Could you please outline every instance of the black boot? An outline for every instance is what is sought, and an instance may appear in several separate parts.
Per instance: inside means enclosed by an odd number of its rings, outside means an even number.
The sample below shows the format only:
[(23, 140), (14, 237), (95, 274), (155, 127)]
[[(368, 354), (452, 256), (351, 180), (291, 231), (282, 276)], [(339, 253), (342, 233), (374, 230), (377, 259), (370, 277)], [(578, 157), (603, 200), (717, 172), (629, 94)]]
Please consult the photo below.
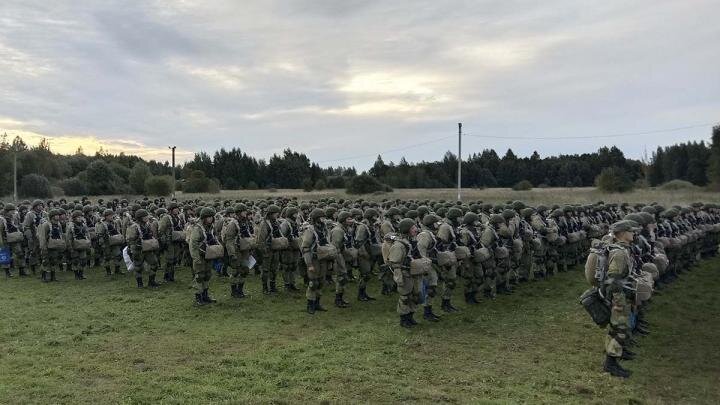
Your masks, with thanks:
[(245, 297), (244, 290), (244, 282), (240, 282), (237, 286), (237, 298), (243, 298)]
[(633, 332), (641, 336), (646, 336), (650, 334), (650, 331), (638, 325)]
[(32, 265), (30, 266), (32, 275), (36, 275), (36, 266), (34, 265)]
[(381, 295), (389, 295), (391, 294), (391, 290), (390, 289), (387, 285), (383, 284), (382, 289)]
[(407, 315), (400, 315), (400, 326), (404, 328), (408, 328), (408, 329), (413, 327), (413, 324), (409, 321), (408, 316), (410, 314), (405, 314)]
[(453, 306), (450, 301), (450, 299), (444, 299), (443, 298), (441, 307), (444, 312), (451, 313), (456, 312), (459, 310)]
[(75, 280), (79, 280), (79, 272), (78, 270), (74, 270), (73, 272), (74, 274), (74, 278)]
[(424, 312), (423, 317), (424, 319), (432, 322), (436, 322), (441, 320), (441, 318), (436, 315), (432, 312), (432, 306), (429, 305), (424, 307)]
[(138, 288), (143, 288), (144, 286), (142, 276), (138, 277), (136, 277), (137, 287)]
[(108, 266), (105, 267), (106, 273), (107, 276), (111, 276), (112, 275), (112, 271), (110, 267)]
[(288, 292), (296, 292), (301, 291), (291, 283), (287, 283), (286, 285), (285, 283), (285, 291)]
[(5, 272), (6, 278), (12, 278), (13, 276), (13, 275), (10, 270), (11, 269), (5, 269)]
[(80, 280), (84, 280), (88, 278), (84, 275), (84, 270), (80, 270), (78, 273), (79, 273), (79, 278)]
[(343, 294), (336, 294), (335, 297), (335, 306), (339, 308), (345, 308), (349, 307), (349, 303), (343, 300)]
[(358, 291), (358, 300), (361, 301), (365, 302), (369, 301), (373, 301), (376, 299), (374, 298), (369, 296), (366, 291), (366, 287), (360, 287)]
[(315, 314), (315, 301), (313, 300), (307, 300), (307, 313), (313, 315), (311, 314)]
[(468, 304), (479, 304), (475, 296), (475, 292), (468, 292), (466, 293), (465, 294), (465, 302)]
[(165, 282), (169, 282), (169, 272), (167, 271), (165, 271), (163, 275), (163, 279)]
[(25, 270), (25, 268), (20, 268), (19, 272), (19, 276), (22, 277), (27, 277), (28, 275), (28, 274)]
[(622, 355), (621, 358), (623, 360), (627, 360), (629, 361), (634, 359), (636, 355), (635, 354), (635, 353), (627, 349), (623, 349)]
[(204, 300), (202, 294), (195, 294), (195, 299), (194, 304), (197, 306), (203, 306), (207, 304)]
[(270, 280), (269, 292), (272, 294), (274, 294), (278, 292), (277, 288), (276, 287), (276, 281), (272, 280), (271, 282)]
[(324, 312), (328, 311), (323, 307), (322, 308), (320, 301), (320, 297), (319, 297), (315, 299), (315, 310), (317, 311)]
[(117, 275), (122, 275), (120, 268), (120, 266), (115, 266), (114, 270), (114, 274)]
[(418, 324), (414, 319), (414, 312), (409, 312), (411, 313), (407, 314), (407, 319), (409, 323), (413, 326), (418, 325)]
[(169, 276), (169, 280), (170, 282), (174, 282), (176, 281), (175, 278), (175, 271), (174, 269), (170, 272)]
[(606, 356), (603, 368), (604, 371), (609, 373), (613, 376), (617, 377), (626, 378), (630, 377), (631, 372), (621, 367), (616, 357)]
[(207, 288), (206, 290), (203, 290), (202, 295), (203, 300), (207, 303), (216, 303), (217, 301), (217, 300), (210, 296)]
[(263, 294), (267, 295), (271, 293), (269, 291), (267, 279), (263, 278), (262, 279), (262, 286)]
[(50, 281), (48, 272), (44, 271), (43, 271), (41, 275), (41, 280), (46, 283)]
[(160, 284), (156, 282), (155, 277), (155, 275), (154, 274), (149, 276), (148, 285), (149, 287), (156, 288), (160, 286)]
[(52, 282), (57, 281), (56, 277), (56, 273), (55, 271), (51, 271), (50, 274), (50, 280), (48, 280)]

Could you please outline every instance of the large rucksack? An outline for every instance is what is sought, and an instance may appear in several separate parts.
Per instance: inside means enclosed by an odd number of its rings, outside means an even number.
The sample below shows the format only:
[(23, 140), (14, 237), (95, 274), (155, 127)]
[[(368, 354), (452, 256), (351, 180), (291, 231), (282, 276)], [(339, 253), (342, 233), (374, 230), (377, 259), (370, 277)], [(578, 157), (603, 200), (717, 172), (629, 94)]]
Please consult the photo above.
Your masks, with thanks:
[(587, 281), (591, 286), (596, 287), (601, 286), (606, 277), (608, 268), (608, 259), (610, 248), (608, 244), (601, 240), (597, 239), (592, 239), (591, 246), (585, 264), (585, 277)]

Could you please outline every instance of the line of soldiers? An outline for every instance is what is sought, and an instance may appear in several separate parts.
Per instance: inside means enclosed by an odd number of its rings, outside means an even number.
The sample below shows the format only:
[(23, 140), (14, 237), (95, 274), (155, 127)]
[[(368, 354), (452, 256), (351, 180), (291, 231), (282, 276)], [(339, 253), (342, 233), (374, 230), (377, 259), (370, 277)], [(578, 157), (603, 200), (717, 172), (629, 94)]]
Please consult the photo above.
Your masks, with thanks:
[[(174, 282), (177, 269), (190, 266), (193, 276), (194, 304), (205, 305), (216, 301), (207, 291), (213, 273), (228, 276), (232, 298), (245, 297), (245, 283), (252, 271), (260, 275), (263, 293), (276, 295), (279, 275), (287, 292), (299, 291), (297, 281), (303, 280), (309, 314), (327, 310), (320, 302), (326, 283), (334, 286), (336, 308), (348, 308), (347, 293), (349, 282), (357, 278), (357, 301), (373, 301), (367, 286), (373, 276), (379, 277), (382, 295), (399, 294), (397, 310), (402, 328), (415, 326), (414, 314), (422, 306), (424, 320), (435, 322), (441, 319), (433, 310), (436, 300), (445, 314), (458, 311), (452, 300), (455, 289), (462, 288), (466, 305), (477, 304), (482, 297), (492, 299), (498, 294), (511, 294), (518, 283), (542, 279), (568, 270), (590, 257), (598, 261), (604, 251), (611, 266), (600, 281), (637, 276), (654, 292), (675, 279), (677, 274), (697, 263), (699, 257), (716, 254), (720, 217), (718, 205), (697, 203), (687, 207), (666, 207), (656, 204), (597, 204), (531, 207), (518, 200), (495, 205), (479, 201), (470, 203), (422, 200), (367, 201), (363, 199), (304, 201), (286, 198), (260, 200), (168, 201), (157, 199), (96, 201), (84, 198), (78, 201), (35, 201), (0, 206), (0, 262), (7, 276), (40, 272), (42, 281), (56, 281), (58, 270), (71, 270), (80, 281), (91, 266), (103, 266), (107, 275), (123, 274), (126, 267), (134, 273), (138, 287), (143, 287), (146, 274), (148, 287), (158, 287), (157, 272), (163, 270), (165, 282)], [(610, 358), (630, 357), (626, 343), (630, 332), (615, 317), (606, 350)], [(617, 269), (615, 255), (627, 250), (632, 270)], [(638, 324), (643, 332), (642, 306), (634, 303), (624, 310), (640, 315)], [(627, 249), (619, 232), (634, 233)], [(606, 369), (618, 371), (619, 363), (607, 360)], [(618, 221), (632, 221), (633, 227), (619, 227)], [(587, 279), (597, 284), (599, 280), (593, 272)], [(616, 295), (608, 290), (609, 301)]]

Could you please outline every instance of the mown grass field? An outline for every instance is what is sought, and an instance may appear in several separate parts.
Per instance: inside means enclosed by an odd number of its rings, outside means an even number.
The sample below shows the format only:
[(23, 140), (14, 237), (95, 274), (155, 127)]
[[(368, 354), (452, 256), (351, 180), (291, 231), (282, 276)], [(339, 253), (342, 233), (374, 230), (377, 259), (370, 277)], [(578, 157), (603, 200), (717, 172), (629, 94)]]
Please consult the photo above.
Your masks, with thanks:
[[(371, 303), (352, 302), (352, 308), (343, 310), (332, 307), (330, 290), (323, 299), (330, 311), (311, 316), (304, 313), (303, 294), (266, 297), (259, 292), (258, 276), (253, 276), (249, 286), (250, 296), (243, 300), (230, 299), (226, 279), (213, 278), (211, 290), (220, 302), (205, 308), (192, 307), (188, 270), (182, 270), (177, 283), (156, 289), (136, 289), (131, 276), (108, 278), (95, 269), (88, 280), (76, 282), (69, 273), (60, 274), (61, 282), (45, 285), (34, 279), (0, 279), (0, 403), (288, 403), (467, 403), (717, 403), (720, 393), (720, 303), (717, 299), (720, 259), (705, 262), (653, 299), (650, 318), (652, 331), (635, 350), (639, 359), (625, 364), (635, 375), (625, 382), (601, 373), (603, 331), (594, 326), (576, 299), (586, 286), (578, 269), (541, 282), (521, 285), (516, 294), (470, 307), (462, 304), (462, 312), (446, 316), (437, 324), (424, 323), (410, 331), (400, 329), (394, 312), (395, 298), (382, 297)], [(375, 282), (370, 290), (377, 296), (379, 287)]]
[[(647, 203), (656, 202), (667, 206), (678, 205), (685, 205), (698, 201), (720, 203), (720, 193), (707, 191), (700, 188), (694, 188), (670, 191), (657, 188), (638, 189), (627, 193), (604, 193), (593, 187), (583, 188), (537, 188), (526, 191), (514, 191), (508, 188), (462, 189), (462, 201), (474, 201), (479, 200), (492, 203), (502, 203), (513, 200), (521, 200), (530, 205), (547, 204), (587, 204), (599, 201), (612, 202)], [(348, 194), (343, 190), (336, 189), (307, 192), (295, 189), (280, 189), (275, 191), (263, 190), (224, 190), (219, 195), (178, 193), (179, 199), (192, 199), (199, 198), (212, 200), (216, 198), (235, 199), (239, 198), (254, 199), (261, 198), (296, 197), (300, 200), (327, 198), (363, 198), (367, 200), (399, 199), (423, 199), (455, 201), (457, 197), (457, 189), (396, 189), (392, 192), (357, 196)]]

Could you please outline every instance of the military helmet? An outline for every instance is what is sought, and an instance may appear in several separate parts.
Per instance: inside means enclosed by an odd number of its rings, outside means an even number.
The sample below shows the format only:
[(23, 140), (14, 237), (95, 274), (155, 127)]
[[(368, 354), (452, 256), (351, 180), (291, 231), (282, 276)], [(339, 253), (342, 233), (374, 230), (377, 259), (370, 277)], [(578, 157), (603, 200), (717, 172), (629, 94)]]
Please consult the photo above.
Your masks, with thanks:
[(489, 222), (492, 224), (504, 224), (505, 222), (505, 220), (503, 216), (499, 214), (491, 214), (490, 217)]
[(234, 207), (236, 213), (239, 213), (243, 211), (248, 211), (248, 207), (245, 204), (241, 203), (237, 203)]
[(363, 214), (362, 210), (361, 210), (358, 208), (352, 208), (350, 211), (351, 216), (354, 218), (362, 218)]
[(325, 217), (325, 213), (322, 209), (318, 208), (314, 208), (310, 213), (310, 218), (315, 221), (319, 220), (320, 218)]
[(446, 216), (448, 219), (453, 220), (462, 216), (463, 215), (462, 210), (458, 209), (460, 208), (453, 207), (449, 209), (448, 210)]
[(626, 215), (625, 214), (624, 220), (634, 221), (640, 225), (645, 225), (645, 220), (642, 216), (637, 213), (631, 213)]
[(71, 215), (72, 219), (73, 219), (84, 216), (83, 215), (83, 212), (79, 210), (74, 210)]
[(299, 211), (297, 207), (295, 206), (288, 206), (285, 212), (285, 216), (288, 218), (289, 218), (297, 214), (298, 214)]
[(378, 217), (379, 215), (376, 209), (372, 208), (368, 208), (364, 213), (363, 217), (367, 219), (371, 219), (374, 217)]
[(15, 204), (9, 203), (4, 206), (4, 211), (7, 212), (14, 211), (16, 210), (16, 206), (14, 205)]
[(637, 214), (639, 215), (643, 218), (644, 222), (645, 225), (652, 224), (656, 222), (655, 218), (656, 217), (652, 214), (644, 211)]
[(471, 225), (475, 223), (479, 220), (479, 216), (475, 213), (473, 212), (469, 212), (464, 215), (463, 219), (463, 223), (467, 225)]
[(38, 205), (42, 205), (43, 203), (43, 201), (39, 199), (37, 199), (33, 201), (31, 206), (33, 209), (37, 207)]
[(408, 234), (411, 228), (416, 225), (416, 222), (412, 219), (408, 218), (404, 218), (399, 222), (398, 226), (398, 230), (399, 232), (404, 234)]
[(386, 217), (392, 217), (398, 215), (400, 215), (400, 212), (398, 208), (394, 207), (390, 207), (386, 212)]
[(431, 227), (442, 220), (436, 215), (431, 213), (423, 217), (422, 221), (423, 225), (428, 226), (426, 227)]
[(411, 209), (406, 212), (405, 213), (405, 217), (409, 218), (414, 219), (418, 218), (419, 214), (418, 214), (417, 210), (416, 210)]
[(161, 215), (167, 214), (167, 210), (166, 209), (161, 207), (162, 208), (157, 208), (155, 211), (155, 215), (158, 217), (163, 216)]
[(232, 206), (226, 206), (224, 210), (226, 215), (235, 214), (236, 212), (234, 207)]
[(526, 207), (521, 210), (520, 213), (523, 218), (528, 218), (532, 216), (535, 212), (535, 210), (534, 209), (530, 207)]
[(337, 216), (337, 221), (340, 223), (344, 223), (347, 219), (352, 217), (350, 212), (346, 211), (341, 211)]
[(203, 219), (210, 217), (214, 217), (216, 213), (215, 209), (211, 207), (204, 207), (200, 212), (200, 218)]
[(610, 225), (610, 233), (616, 234), (622, 232), (637, 232), (640, 230), (639, 225), (637, 222), (630, 220), (621, 220)]
[(93, 209), (92, 206), (88, 205), (84, 205), (86, 206), (83, 206), (82, 210), (84, 214), (88, 214), (88, 213), (92, 212)]
[(516, 213), (516, 212), (511, 209), (504, 209), (501, 215), (507, 220), (511, 219), (511, 218), (515, 217)]
[(550, 213), (550, 217), (557, 218), (561, 217), (565, 214), (564, 213), (561, 209), (557, 208)]
[(110, 215), (114, 215), (114, 211), (111, 209), (106, 209), (105, 211), (104, 209), (103, 216), (106, 217)]
[(49, 217), (53, 218), (52, 217), (60, 215), (60, 211), (57, 209), (53, 208), (49, 210)]
[(138, 209), (135, 213), (135, 217), (138, 221), (139, 220), (145, 217), (149, 216), (149, 214), (147, 210), (143, 209)]
[(267, 215), (275, 214), (276, 213), (280, 213), (280, 207), (274, 204), (272, 204), (267, 207), (267, 212), (266, 210)]
[(332, 206), (328, 206), (325, 210), (325, 216), (328, 218), (332, 218), (335, 214), (337, 211), (337, 209), (336, 208)]
[(172, 211), (174, 209), (179, 208), (179, 206), (177, 202), (172, 202), (167, 205), (167, 207), (168, 211)]

